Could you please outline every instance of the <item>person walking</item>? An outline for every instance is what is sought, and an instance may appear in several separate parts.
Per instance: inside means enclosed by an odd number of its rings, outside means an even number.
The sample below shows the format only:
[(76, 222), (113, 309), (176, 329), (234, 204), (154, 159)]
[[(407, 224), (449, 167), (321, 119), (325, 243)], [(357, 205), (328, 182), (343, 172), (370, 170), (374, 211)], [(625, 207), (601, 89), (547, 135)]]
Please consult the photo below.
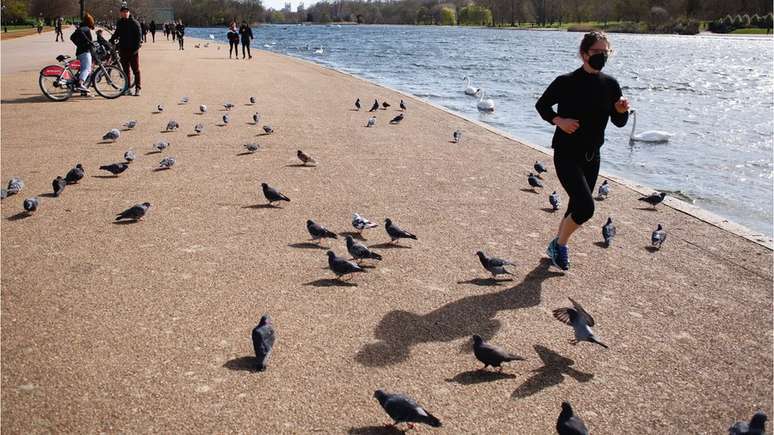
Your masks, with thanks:
[(228, 30), (227, 36), (229, 43), (230, 48), (229, 49), (229, 58), (232, 59), (232, 49), (236, 59), (238, 59), (238, 54), (239, 34), (235, 22), (232, 22), (229, 27), (229, 32)]
[(169, 22), (165, 22), (163, 25), (164, 34), (165, 34), (167, 40), (169, 40), (170, 34), (170, 27)]
[(170, 32), (172, 36), (173, 41), (175, 41), (177, 36), (176, 29), (176, 24), (173, 20), (170, 24)]
[(152, 42), (155, 43), (155, 41), (156, 25), (155, 20), (152, 20), (149, 25), (149, 30), (152, 36)]
[[(548, 245), (547, 254), (555, 266), (565, 270), (570, 270), (568, 243), (571, 235), (594, 215), (594, 202), (592, 192), (597, 180), (600, 164), (600, 149), (605, 139), (604, 134), (609, 119), (619, 129), (627, 124), (630, 103), (623, 96), (618, 82), (612, 77), (601, 72), (612, 52), (608, 36), (604, 32), (594, 31), (584, 35), (578, 52), (583, 63), (581, 67), (570, 73), (557, 77), (544, 92), (535, 105), (538, 112), (543, 119), (556, 127), (552, 142), (554, 164), (557, 177), (569, 197), (567, 209), (560, 223), (556, 236)], [(553, 108), (554, 104), (558, 106), (556, 112)]]
[(179, 50), (184, 50), (184, 40), (185, 28), (182, 22), (182, 20), (178, 20), (178, 21), (175, 27), (175, 30), (179, 44)]
[(94, 18), (86, 12), (80, 24), (69, 39), (76, 45), (76, 56), (80, 64), (80, 71), (78, 75), (76, 88), (75, 89), (85, 94), (90, 93), (86, 86), (86, 80), (91, 72), (93, 40), (90, 30), (94, 29)]
[(245, 50), (250, 59), (252, 58), (250, 51), (250, 44), (252, 39), (254, 39), (253, 33), (246, 21), (242, 21), (241, 25), (239, 29), (239, 33), (241, 38), (242, 52), (243, 59), (245, 59)]
[(142, 34), (142, 42), (146, 44), (147, 40), (148, 27), (144, 20), (144, 19), (140, 21), (141, 30)]
[[(128, 6), (122, 6), (119, 13), (121, 18), (117, 21), (115, 32), (109, 41), (114, 44), (118, 41), (118, 51), (121, 65), (127, 77), (127, 83), (132, 83), (130, 69), (135, 78), (134, 82), (135, 86), (134, 96), (140, 96), (141, 90), (141, 76), (139, 64), (139, 50), (142, 44), (141, 24), (131, 15)], [(127, 89), (127, 93), (131, 95), (131, 90)]]
[(55, 22), (55, 31), (56, 33), (55, 42), (59, 42), (61, 37), (61, 42), (64, 42), (64, 38), (62, 28), (63, 24), (63, 20), (64, 21), (62, 17), (58, 17)]

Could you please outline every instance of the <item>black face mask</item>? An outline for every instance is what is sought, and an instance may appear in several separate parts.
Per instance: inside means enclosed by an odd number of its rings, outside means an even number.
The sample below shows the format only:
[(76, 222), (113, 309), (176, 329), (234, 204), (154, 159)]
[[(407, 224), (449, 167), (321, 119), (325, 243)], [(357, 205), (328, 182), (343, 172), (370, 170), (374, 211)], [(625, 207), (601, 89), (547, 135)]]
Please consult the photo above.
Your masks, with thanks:
[(594, 70), (601, 71), (604, 67), (609, 56), (605, 53), (598, 53), (589, 57), (588, 63)]

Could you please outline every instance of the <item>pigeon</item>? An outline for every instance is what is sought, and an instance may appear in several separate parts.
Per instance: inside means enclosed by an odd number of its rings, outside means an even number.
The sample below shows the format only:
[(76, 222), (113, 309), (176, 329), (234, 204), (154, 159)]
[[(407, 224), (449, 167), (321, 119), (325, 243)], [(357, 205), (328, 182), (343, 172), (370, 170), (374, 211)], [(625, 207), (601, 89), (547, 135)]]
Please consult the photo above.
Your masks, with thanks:
[(132, 162), (136, 159), (136, 155), (134, 151), (131, 149), (129, 150), (127, 150), (124, 154), (124, 160), (125, 160), (127, 164)]
[(601, 200), (606, 199), (609, 194), (610, 190), (610, 186), (608, 182), (608, 180), (604, 180), (602, 184), (599, 186), (598, 191), (598, 199)]
[(160, 169), (169, 169), (175, 164), (176, 160), (174, 157), (169, 156), (164, 158), (164, 159), (160, 161), (159, 166)]
[(229, 102), (225, 102), (223, 105), (223, 106), (225, 109), (225, 110), (229, 111), (235, 107), (235, 105)]
[(85, 172), (82, 165), (79, 163), (77, 163), (74, 168), (69, 170), (65, 177), (65, 181), (69, 184), (76, 184), (85, 176)]
[(98, 168), (101, 170), (105, 170), (111, 173), (115, 176), (117, 176), (121, 173), (125, 171), (129, 167), (127, 164), (123, 163), (113, 163), (115, 164), (103, 165)]
[(265, 125), (264, 124), (263, 129), (266, 134), (271, 134), (274, 132), (273, 128), (269, 125)]
[(262, 371), (266, 370), (268, 361), (275, 341), (275, 333), (271, 319), (269, 315), (264, 314), (261, 318), (258, 324), (252, 331), (251, 335), (256, 358), (256, 371)]
[(385, 227), (386, 231), (390, 237), (392, 243), (402, 238), (418, 239), (416, 236), (402, 229), (397, 225), (392, 222), (388, 217), (385, 221)]
[(513, 265), (510, 261), (494, 257), (488, 257), (481, 251), (477, 251), (476, 253), (483, 267), (492, 274), (493, 278), (495, 278), (501, 274), (514, 275), (510, 272), (504, 266)]
[(667, 237), (667, 233), (663, 228), (661, 224), (658, 224), (656, 230), (653, 231), (651, 238), (651, 244), (653, 248), (660, 249)]
[(183, 96), (182, 98), (181, 96), (180, 103), (182, 105), (187, 104), (189, 101), (189, 97), (187, 96)]
[(197, 135), (199, 135), (204, 131), (204, 127), (203, 123), (198, 123), (194, 126), (194, 130)]
[(134, 129), (137, 125), (139, 123), (135, 120), (130, 120), (123, 124), (123, 127), (127, 129), (128, 130)]
[(256, 97), (252, 96), (250, 97), (249, 98), (249, 103), (252, 105), (256, 104)]
[(562, 409), (558, 417), (556, 425), (556, 430), (559, 435), (588, 435), (589, 433), (583, 421), (579, 416), (575, 415), (574, 411), (569, 402), (562, 402)]
[(300, 161), (306, 166), (308, 163), (314, 165), (317, 163), (312, 157), (300, 150), (297, 151), (297, 156)]
[(328, 256), (328, 260), (329, 268), (337, 275), (336, 279), (340, 279), (343, 275), (348, 275), (359, 272), (364, 272), (366, 271), (356, 264), (346, 260), (340, 257), (337, 257), (333, 251), (329, 250), (326, 254)]
[(363, 244), (356, 241), (354, 239), (351, 235), (347, 235), (345, 239), (348, 252), (358, 263), (362, 260), (369, 259), (382, 260), (382, 256), (380, 254), (370, 251), (368, 247)]
[(200, 113), (206, 113), (207, 111), (207, 106), (203, 104), (202, 103), (199, 107)]
[(441, 427), (442, 425), (439, 419), (432, 415), (416, 402), (410, 398), (404, 395), (387, 393), (379, 389), (374, 392), (374, 396), (385, 411), (394, 421), (393, 426), (404, 422), (408, 424), (409, 428), (413, 428), (412, 423), (423, 423), (433, 427)]
[(357, 111), (359, 111), (361, 109), (361, 105), (360, 100), (361, 99), (357, 98), (355, 104), (354, 104)]
[(606, 224), (602, 228), (602, 233), (605, 245), (606, 248), (610, 247), (614, 238), (616, 234), (616, 228), (612, 221), (612, 218), (608, 217)]
[(23, 202), (23, 207), (25, 211), (29, 214), (34, 212), (37, 210), (39, 203), (39, 199), (36, 197), (32, 197), (30, 198), (26, 198)]
[(67, 183), (61, 176), (57, 176), (52, 182), (53, 194), (56, 197), (60, 196), (67, 184)]
[(102, 140), (106, 141), (109, 140), (115, 142), (120, 136), (120, 131), (117, 129), (113, 128), (104, 135), (103, 134)]
[(561, 206), (561, 202), (559, 194), (555, 191), (549, 195), (549, 202), (552, 207), (553, 210), (555, 211), (559, 210), (560, 206)]
[(379, 105), (378, 100), (375, 100), (374, 103), (369, 111), (369, 112), (373, 112), (379, 109)]
[(252, 117), (253, 120), (255, 125), (257, 125), (259, 122), (261, 118), (259, 113), (257, 112), (253, 114)]
[(7, 187), (7, 196), (18, 194), (23, 188), (25, 184), (21, 179), (16, 177), (12, 177), (9, 181)]
[(360, 232), (361, 232), (365, 229), (369, 229), (373, 228), (378, 227), (378, 224), (374, 223), (363, 217), (357, 213), (353, 213), (352, 218), (352, 226)]
[(391, 120), (390, 119), (389, 123), (395, 125), (400, 123), (404, 118), (404, 114), (402, 113), (401, 113), (395, 117)]
[(523, 357), (509, 353), (498, 347), (485, 342), (479, 335), (473, 335), (473, 351), (477, 360), (484, 364), (483, 370), (490, 366), (498, 367), (501, 372), (503, 362), (520, 361), (526, 360)]
[(385, 102), (382, 103), (382, 106), (383, 110), (387, 110), (391, 105), (385, 101)]
[(403, 100), (401, 98), (400, 103), (400, 105), (399, 106), (401, 110), (406, 111), (406, 109), (407, 109), (405, 104)]
[(264, 195), (269, 202), (270, 205), (273, 205), (274, 202), (283, 201), (290, 202), (290, 199), (275, 189), (271, 187), (266, 183), (261, 183), (262, 190)]
[(320, 225), (311, 220), (306, 220), (306, 227), (309, 233), (312, 236), (312, 240), (316, 240), (319, 245), (322, 238), (329, 238), (338, 239), (337, 235)]
[(230, 116), (228, 114), (224, 114), (222, 118), (223, 122), (225, 125), (229, 124), (230, 120)]
[(164, 110), (164, 108), (162, 104), (158, 104), (156, 109), (158, 113), (159, 112), (163, 112)]
[(541, 181), (531, 172), (530, 172), (528, 176), (528, 182), (531, 187), (534, 192), (536, 188), (543, 188), (543, 185)]
[(255, 143), (249, 143), (244, 145), (248, 152), (252, 153), (256, 152), (259, 148), (259, 145)]
[(455, 130), (453, 133), (453, 138), (452, 142), (455, 143), (460, 143), (462, 135), (462, 132), (459, 130)]
[(179, 128), (179, 124), (174, 120), (170, 120), (167, 125), (166, 127), (166, 131), (173, 131), (178, 129)]
[(666, 193), (662, 192), (660, 193), (654, 193), (648, 196), (644, 196), (639, 198), (639, 201), (641, 201), (645, 202), (649, 204), (654, 208), (665, 199)]
[(533, 166), (536, 172), (538, 177), (541, 177), (541, 174), (547, 172), (547, 170), (542, 162), (536, 161), (534, 165)]
[(765, 435), (765, 423), (767, 420), (767, 415), (762, 411), (758, 411), (753, 416), (749, 423), (741, 421), (737, 422), (729, 428), (729, 435)]
[(374, 126), (376, 121), (376, 117), (374, 116), (372, 116), (368, 118), (366, 127), (370, 127)]
[(119, 221), (124, 219), (137, 221), (142, 219), (151, 205), (150, 203), (146, 202), (141, 204), (137, 204), (129, 208), (118, 214), (115, 220)]
[(170, 146), (169, 142), (163, 141), (159, 141), (161, 142), (158, 142), (153, 145), (153, 148), (160, 152), (164, 150)]
[(586, 341), (597, 344), (608, 349), (607, 345), (598, 340), (591, 329), (595, 324), (593, 317), (587, 312), (575, 301), (571, 298), (567, 298), (573, 303), (573, 308), (561, 308), (553, 310), (553, 316), (558, 320), (573, 327), (575, 336), (574, 340), (571, 340), (572, 345), (582, 341)]

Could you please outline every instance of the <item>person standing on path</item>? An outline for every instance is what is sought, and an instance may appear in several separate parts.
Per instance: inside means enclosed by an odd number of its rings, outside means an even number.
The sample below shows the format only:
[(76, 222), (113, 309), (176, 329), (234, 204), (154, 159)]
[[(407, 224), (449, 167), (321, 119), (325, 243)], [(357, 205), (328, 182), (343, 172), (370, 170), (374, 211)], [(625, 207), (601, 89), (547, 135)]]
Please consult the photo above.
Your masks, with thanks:
[(250, 59), (252, 58), (250, 51), (250, 44), (252, 39), (254, 39), (253, 33), (246, 21), (242, 21), (239, 32), (241, 38), (242, 50), (243, 59), (245, 59), (245, 49)]
[(149, 25), (149, 30), (152, 36), (152, 42), (155, 43), (155, 41), (156, 25), (155, 20), (152, 20)]
[(88, 94), (89, 91), (85, 85), (85, 82), (91, 72), (92, 54), (92, 40), (91, 29), (94, 29), (94, 19), (89, 13), (85, 13), (81, 23), (71, 36), (70, 39), (76, 46), (76, 56), (80, 64), (80, 70), (77, 81), (76, 90)]
[[(118, 50), (121, 65), (127, 77), (127, 82), (132, 83), (130, 69), (135, 75), (135, 96), (140, 96), (141, 88), (141, 77), (139, 63), (139, 50), (142, 44), (142, 36), (140, 23), (130, 15), (129, 7), (122, 6), (120, 10), (120, 18), (116, 24), (116, 30), (110, 40), (114, 45), (118, 39)], [(126, 91), (131, 95), (131, 90)]]
[(232, 59), (232, 50), (237, 60), (238, 58), (238, 54), (239, 34), (235, 22), (232, 22), (229, 27), (229, 31), (227, 33), (227, 38), (229, 42), (229, 58)]
[[(556, 127), (552, 142), (553, 158), (557, 177), (569, 197), (567, 210), (559, 226), (556, 237), (548, 244), (547, 253), (553, 264), (563, 270), (569, 270), (569, 249), (567, 245), (572, 234), (594, 215), (594, 202), (592, 194), (598, 175), (600, 164), (600, 149), (604, 142), (604, 133), (609, 119), (619, 128), (625, 126), (628, 119), (629, 103), (623, 96), (618, 82), (612, 77), (601, 72), (612, 50), (606, 34), (598, 30), (585, 34), (580, 45), (579, 54), (583, 62), (582, 66), (573, 72), (557, 77), (538, 100), (535, 107), (543, 119)], [(558, 105), (557, 111), (552, 110), (554, 105)]]
[(182, 20), (178, 20), (178, 21), (175, 27), (175, 32), (176, 32), (179, 44), (179, 50), (184, 50), (184, 40), (185, 28), (182, 22)]
[(167, 40), (169, 40), (170, 34), (170, 26), (169, 22), (165, 22), (163, 25), (163, 29)]
[(142, 34), (142, 42), (146, 44), (147, 40), (148, 27), (144, 20), (144, 19), (140, 21), (141, 30)]
[(55, 27), (56, 37), (55, 42), (59, 42), (61, 37), (61, 42), (64, 42), (64, 38), (62, 29), (63, 21), (64, 21), (62, 17), (58, 17), (55, 22)]

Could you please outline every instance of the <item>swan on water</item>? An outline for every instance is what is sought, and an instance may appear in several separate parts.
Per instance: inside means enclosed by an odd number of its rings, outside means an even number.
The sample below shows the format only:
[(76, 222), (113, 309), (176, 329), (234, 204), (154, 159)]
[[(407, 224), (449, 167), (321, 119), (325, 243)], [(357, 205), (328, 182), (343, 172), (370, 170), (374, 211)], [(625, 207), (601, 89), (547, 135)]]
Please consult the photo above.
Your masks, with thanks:
[(635, 134), (636, 123), (637, 119), (636, 112), (633, 108), (630, 113), (633, 117), (632, 129), (630, 135), (630, 142), (634, 142), (637, 141), (642, 142), (661, 143), (668, 142), (674, 134), (669, 132), (653, 130), (649, 130), (638, 134)]
[(316, 54), (323, 54), (324, 52), (323, 47), (321, 46), (313, 52)]
[(478, 102), (477, 107), (479, 111), (488, 112), (493, 112), (495, 109), (495, 105), (493, 100), (489, 98), (484, 99), (486, 95), (485, 91), (479, 89), (480, 94), (481, 94)]
[(475, 96), (477, 94), (480, 89), (474, 88), (471, 86), (471, 82), (469, 76), (468, 78), (467, 76), (462, 79), (466, 81), (465, 95)]

